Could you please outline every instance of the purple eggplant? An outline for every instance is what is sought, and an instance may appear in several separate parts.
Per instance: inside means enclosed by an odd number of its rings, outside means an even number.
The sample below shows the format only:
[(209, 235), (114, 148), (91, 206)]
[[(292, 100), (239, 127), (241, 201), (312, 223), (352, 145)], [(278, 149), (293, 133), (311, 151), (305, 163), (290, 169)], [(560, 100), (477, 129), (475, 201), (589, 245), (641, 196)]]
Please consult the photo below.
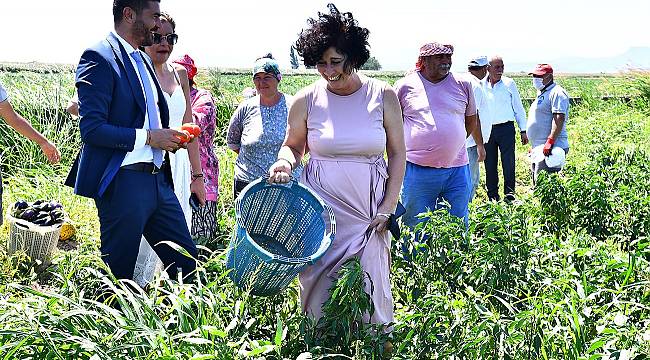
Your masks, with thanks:
[(19, 200), (14, 204), (14, 208), (17, 209), (21, 210), (25, 209), (30, 206), (29, 205), (25, 200)]
[(36, 218), (37, 214), (38, 216), (38, 212), (37, 210), (32, 208), (29, 208), (22, 212), (22, 213), (20, 216), (20, 218), (24, 220), (31, 221)]

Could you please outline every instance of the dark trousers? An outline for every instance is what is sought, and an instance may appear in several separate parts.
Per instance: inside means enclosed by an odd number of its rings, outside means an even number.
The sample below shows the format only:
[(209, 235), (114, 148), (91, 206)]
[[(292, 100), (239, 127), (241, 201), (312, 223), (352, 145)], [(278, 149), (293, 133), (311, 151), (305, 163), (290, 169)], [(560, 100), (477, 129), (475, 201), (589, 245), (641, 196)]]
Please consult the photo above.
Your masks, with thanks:
[(514, 122), (508, 122), (506, 123), (493, 125), (489, 141), (485, 145), (486, 154), (485, 165), (487, 194), (490, 200), (500, 200), (499, 193), (498, 162), (499, 152), (501, 157), (501, 161), (504, 178), (504, 194), (507, 198), (509, 195), (513, 196), (515, 191), (515, 129)]
[(163, 172), (154, 175), (144, 172), (120, 169), (102, 197), (95, 199), (100, 223), (101, 252), (104, 261), (118, 279), (132, 279), (141, 239), (143, 235), (160, 258), (171, 279), (177, 279), (178, 270), (181, 269), (184, 277), (194, 271), (196, 266), (195, 260), (184, 255), (169, 245), (160, 243), (165, 241), (174, 243), (181, 247), (193, 257), (197, 258), (197, 249), (191, 238), (181, 207), (171, 185), (166, 179)]

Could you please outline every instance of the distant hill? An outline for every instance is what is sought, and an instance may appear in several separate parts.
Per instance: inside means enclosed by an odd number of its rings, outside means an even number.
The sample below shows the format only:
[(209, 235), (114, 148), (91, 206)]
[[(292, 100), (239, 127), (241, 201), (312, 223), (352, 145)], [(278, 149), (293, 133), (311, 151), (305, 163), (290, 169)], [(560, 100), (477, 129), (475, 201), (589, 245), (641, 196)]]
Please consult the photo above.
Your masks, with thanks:
[[(582, 57), (570, 57), (554, 59), (551, 63), (556, 72), (561, 73), (614, 73), (636, 69), (641, 69), (650, 70), (650, 47), (632, 47), (622, 54), (611, 57), (598, 57), (594, 58)], [(527, 72), (535, 66), (535, 63), (510, 63), (508, 66), (508, 72)]]

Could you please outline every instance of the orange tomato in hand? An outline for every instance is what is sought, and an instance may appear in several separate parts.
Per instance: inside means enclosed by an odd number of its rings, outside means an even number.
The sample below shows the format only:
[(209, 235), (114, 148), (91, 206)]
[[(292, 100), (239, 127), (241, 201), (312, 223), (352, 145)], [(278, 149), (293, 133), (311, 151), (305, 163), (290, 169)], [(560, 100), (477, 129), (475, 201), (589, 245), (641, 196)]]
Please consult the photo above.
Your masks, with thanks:
[(193, 123), (186, 123), (181, 126), (182, 131), (183, 130), (185, 130), (189, 132), (195, 138), (199, 136), (201, 131), (200, 127), (197, 125)]
[(184, 134), (176, 137), (180, 140), (181, 145), (182, 144), (188, 143), (191, 139), (191, 136), (189, 132), (187, 130), (181, 129), (179, 131)]

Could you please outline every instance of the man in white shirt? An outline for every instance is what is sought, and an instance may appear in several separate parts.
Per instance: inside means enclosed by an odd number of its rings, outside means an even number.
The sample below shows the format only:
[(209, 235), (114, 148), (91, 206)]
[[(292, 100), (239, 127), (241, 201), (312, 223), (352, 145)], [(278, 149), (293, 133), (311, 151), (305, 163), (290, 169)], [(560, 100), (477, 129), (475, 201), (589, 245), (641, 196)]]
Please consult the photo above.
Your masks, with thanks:
[[(84, 51), (76, 71), (76, 84), (79, 102), (80, 130), (83, 146), (78, 162), (68, 179), (73, 183), (76, 194), (94, 199), (98, 211), (102, 258), (117, 279), (132, 279), (141, 239), (143, 235), (160, 258), (171, 279), (177, 279), (179, 268), (184, 276), (194, 272), (197, 253), (177, 197), (174, 192), (167, 151), (176, 151), (180, 146), (181, 132), (169, 128), (169, 111), (163, 94), (148, 57), (137, 48), (153, 44), (153, 33), (160, 25), (160, 0), (113, 0), (114, 30), (102, 41)], [(191, 256), (186, 256), (168, 244), (173, 243)]]
[(468, 77), (472, 85), (474, 96), (478, 111), (477, 116), (478, 125), (466, 141), (466, 146), (469, 160), (470, 174), (472, 182), (472, 189), (470, 195), (470, 203), (473, 199), (480, 182), (480, 168), (479, 163), (485, 161), (485, 150), (484, 143), (489, 139), (492, 125), (491, 113), (487, 99), (485, 78), (487, 73), (488, 60), (486, 56), (479, 56), (471, 60), (468, 65)]
[(490, 137), (485, 146), (486, 152), (485, 166), (486, 172), (486, 184), (489, 200), (499, 200), (498, 158), (500, 152), (504, 182), (504, 194), (506, 201), (514, 200), (515, 188), (515, 130), (514, 121), (518, 124), (521, 142), (525, 146), (528, 142), (526, 131), (526, 114), (522, 104), (519, 92), (515, 83), (511, 78), (504, 76), (504, 64), (501, 57), (495, 56), (489, 60), (487, 84), (488, 101), (492, 114), (492, 128)]

